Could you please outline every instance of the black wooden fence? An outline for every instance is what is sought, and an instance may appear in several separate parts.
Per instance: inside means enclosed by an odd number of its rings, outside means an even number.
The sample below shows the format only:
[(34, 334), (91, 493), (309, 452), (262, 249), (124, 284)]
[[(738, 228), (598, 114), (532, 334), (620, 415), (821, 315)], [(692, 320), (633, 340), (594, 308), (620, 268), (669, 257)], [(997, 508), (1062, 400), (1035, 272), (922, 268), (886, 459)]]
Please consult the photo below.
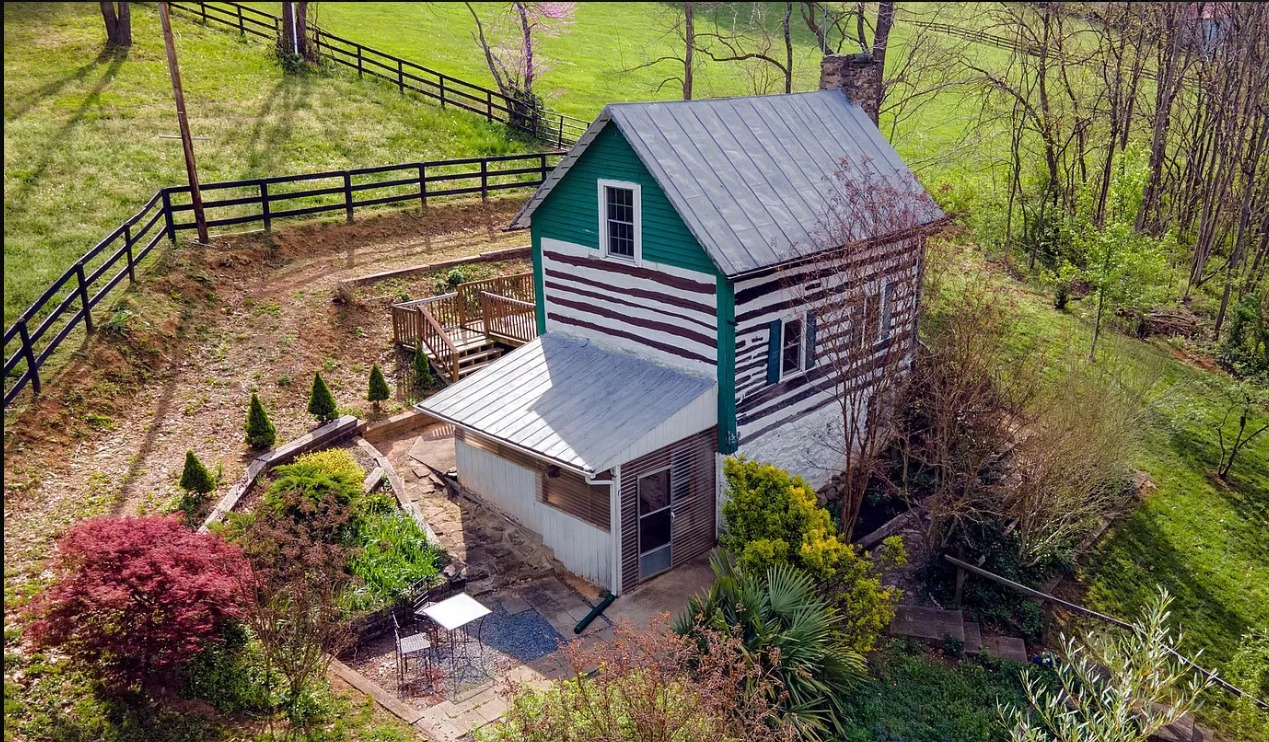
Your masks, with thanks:
[[(410, 91), (436, 101), (443, 107), (451, 106), (484, 116), (489, 122), (497, 121), (530, 134), (562, 149), (573, 145), (586, 129), (589, 122), (547, 110), (489, 88), (471, 83), (324, 31), (311, 23), (307, 31), (318, 59), (354, 70), (362, 77), (369, 76), (389, 82), (402, 93)], [(280, 17), (233, 2), (205, 3), (171, 2), (170, 7), (198, 19), (205, 24), (219, 24), (236, 30), (241, 34), (276, 40), (281, 33), (282, 21)]]
[[(209, 228), (259, 223), (269, 230), (274, 220), (340, 211), (351, 222), (355, 209), (413, 202), (425, 207), (431, 198), (477, 194), (486, 199), (490, 193), (539, 186), (562, 155), (556, 152), (433, 161), (237, 181), (202, 184), (204, 207)], [(161, 188), (143, 208), (70, 266), (4, 333), (5, 408), (29, 384), (37, 394), (41, 392), (40, 370), (63, 342), (82, 324), (89, 334), (95, 330), (93, 310), (125, 279), (135, 283), (137, 268), (164, 236), (174, 240), (178, 232), (195, 228), (188, 186)]]

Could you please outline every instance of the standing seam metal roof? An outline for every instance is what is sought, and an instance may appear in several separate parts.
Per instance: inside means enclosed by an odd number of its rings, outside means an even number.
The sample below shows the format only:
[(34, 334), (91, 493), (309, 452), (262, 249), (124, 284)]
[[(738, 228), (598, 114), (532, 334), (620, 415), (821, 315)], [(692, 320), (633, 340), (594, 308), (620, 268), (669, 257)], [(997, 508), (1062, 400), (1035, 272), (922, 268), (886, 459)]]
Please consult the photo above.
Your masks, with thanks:
[(480, 372), (459, 381), (416, 405), (422, 411), (579, 470), (595, 473), (612, 467), (631, 444), (670, 419), (675, 413), (715, 388), (714, 381), (619, 352), (607, 350), (589, 341), (546, 334), (504, 356)]
[[(795, 94), (673, 102), (610, 104), (601, 114), (512, 222), (512, 227), (528, 227), (530, 216), (608, 122), (613, 121), (698, 241), (725, 276), (736, 276), (862, 240), (936, 222), (944, 216), (864, 111), (837, 89)], [(876, 224), (878, 209), (853, 206), (862, 199), (855, 186), (872, 189), (881, 187), (910, 201), (900, 216), (881, 216), (901, 223)]]

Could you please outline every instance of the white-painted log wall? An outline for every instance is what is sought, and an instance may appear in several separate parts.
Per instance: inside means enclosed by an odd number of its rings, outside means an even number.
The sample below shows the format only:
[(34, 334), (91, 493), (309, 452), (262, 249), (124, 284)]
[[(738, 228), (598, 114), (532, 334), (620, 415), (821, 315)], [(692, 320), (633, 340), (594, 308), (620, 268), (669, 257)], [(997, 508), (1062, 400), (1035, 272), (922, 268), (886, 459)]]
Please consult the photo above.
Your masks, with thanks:
[(522, 525), (541, 535), (545, 545), (553, 550), (556, 558), (569, 570), (604, 588), (614, 589), (613, 572), (614, 537), (609, 533), (537, 500), (536, 472), (456, 440), (456, 464), (461, 484)]

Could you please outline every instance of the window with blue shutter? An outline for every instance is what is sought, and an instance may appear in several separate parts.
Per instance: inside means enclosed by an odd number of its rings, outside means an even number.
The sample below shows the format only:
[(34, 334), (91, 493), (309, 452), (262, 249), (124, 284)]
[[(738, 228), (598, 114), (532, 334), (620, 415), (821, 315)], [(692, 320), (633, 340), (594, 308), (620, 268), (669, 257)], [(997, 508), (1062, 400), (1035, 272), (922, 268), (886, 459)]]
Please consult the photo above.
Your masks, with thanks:
[(782, 331), (782, 321), (777, 319), (769, 322), (769, 336), (767, 366), (767, 384), (779, 383), (780, 378), (781, 345)]

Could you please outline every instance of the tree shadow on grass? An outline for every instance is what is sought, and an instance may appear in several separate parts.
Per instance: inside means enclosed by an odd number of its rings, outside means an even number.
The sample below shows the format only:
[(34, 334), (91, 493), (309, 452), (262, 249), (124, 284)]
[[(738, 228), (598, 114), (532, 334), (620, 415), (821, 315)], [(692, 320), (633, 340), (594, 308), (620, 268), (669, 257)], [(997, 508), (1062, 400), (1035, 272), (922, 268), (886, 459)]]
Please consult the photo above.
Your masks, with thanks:
[(284, 167), (289, 164), (288, 153), (285, 146), (293, 138), (295, 113), (308, 107), (312, 91), (312, 82), (308, 74), (286, 74), (273, 87), (257, 115), (248, 135), (248, 140), (240, 152), (246, 163), (245, 171), (240, 177), (264, 177), (290, 173)]
[[(1191, 657), (1200, 648), (1204, 649), (1202, 665), (1211, 666), (1228, 660), (1239, 637), (1249, 631), (1252, 618), (1236, 612), (1225, 605), (1225, 596), (1215, 591), (1206, 576), (1157, 525), (1150, 513), (1138, 512), (1116, 528), (1112, 536), (1089, 556), (1081, 581), (1088, 585), (1096, 582), (1104, 604), (1108, 597), (1113, 604), (1105, 607), (1118, 618), (1131, 621), (1156, 593), (1160, 586), (1165, 587), (1175, 599), (1173, 606), (1173, 625), (1182, 628), (1186, 637), (1180, 650)], [(1202, 625), (1192, 619), (1201, 616)]]
[[(41, 138), (38, 159), (30, 170), (5, 197), (5, 218), (16, 218), (30, 205), (25, 199), (38, 184), (72, 135), (91, 110), (97, 107), (102, 94), (114, 79), (119, 70), (127, 59), (128, 53), (126, 49), (116, 50), (106, 49), (93, 64), (82, 67), (68, 77), (45, 86), (33, 93), (48, 89), (42, 97), (48, 97), (75, 79), (82, 79), (104, 62), (110, 60), (102, 75), (59, 129)], [(20, 164), (11, 162), (6, 158), (6, 170)], [(27, 104), (25, 110), (29, 110), (37, 101), (33, 100)], [(43, 201), (37, 199), (33, 205), (43, 207)], [(10, 119), (6, 110), (6, 121)]]

